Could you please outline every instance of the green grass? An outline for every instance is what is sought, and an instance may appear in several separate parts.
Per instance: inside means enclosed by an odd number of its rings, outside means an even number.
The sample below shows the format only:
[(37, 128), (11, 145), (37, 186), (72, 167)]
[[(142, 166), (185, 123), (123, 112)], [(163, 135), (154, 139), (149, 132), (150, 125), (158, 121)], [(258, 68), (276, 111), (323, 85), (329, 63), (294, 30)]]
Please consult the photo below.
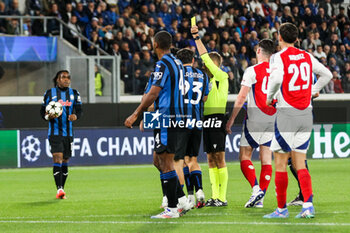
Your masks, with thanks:
[[(273, 179), (268, 190), (263, 209), (244, 209), (244, 204), (249, 199), (251, 190), (248, 183), (241, 173), (239, 163), (229, 163), (228, 207), (195, 209), (178, 219), (164, 220), (154, 220), (149, 217), (160, 212), (161, 195), (159, 175), (156, 169), (151, 166), (115, 166), (93, 167), (71, 167), (66, 189), (68, 200), (56, 200), (54, 183), (51, 168), (29, 169), (14, 169), (0, 170), (0, 232), (57, 232), (61, 233), (72, 232), (240, 232), (244, 233), (249, 232), (350, 232), (350, 186), (349, 175), (350, 159), (338, 159), (336, 160), (310, 160), (309, 162), (313, 183), (316, 218), (312, 219), (295, 219), (294, 216), (300, 211), (300, 207), (290, 207), (290, 219), (267, 220), (262, 218), (263, 215), (272, 212), (276, 206), (276, 202)], [(297, 183), (290, 174), (289, 178), (288, 200), (293, 199), (298, 191)], [(202, 164), (204, 188), (207, 197), (211, 196), (210, 191), (207, 165)], [(258, 175), (260, 170), (259, 162), (254, 162)]]

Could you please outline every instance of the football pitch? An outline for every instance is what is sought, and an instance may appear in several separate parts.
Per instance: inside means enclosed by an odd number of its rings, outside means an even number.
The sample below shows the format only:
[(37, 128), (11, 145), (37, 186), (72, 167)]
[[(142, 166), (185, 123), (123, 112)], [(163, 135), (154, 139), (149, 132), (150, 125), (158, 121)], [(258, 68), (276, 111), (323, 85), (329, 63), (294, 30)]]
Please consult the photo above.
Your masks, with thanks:
[[(262, 219), (263, 215), (272, 212), (276, 206), (276, 201), (274, 187), (274, 180), (271, 181), (264, 203), (264, 209), (247, 209), (243, 207), (250, 196), (251, 188), (241, 173), (239, 163), (228, 163), (229, 178), (228, 187), (228, 207), (208, 207), (192, 210), (179, 219), (150, 219), (150, 216), (160, 212), (161, 196), (161, 189), (158, 170), (150, 165), (128, 166), (71, 167), (65, 190), (67, 194), (67, 200), (55, 200), (56, 192), (52, 175), (52, 168), (24, 169), (6, 169), (0, 170), (0, 183), (1, 187), (0, 202), (0, 232), (57, 232), (61, 233), (72, 232), (243, 232), (350, 232), (350, 186), (349, 175), (350, 159), (336, 159), (332, 160), (309, 160), (309, 166), (313, 182), (314, 198), (316, 218), (312, 219), (294, 219), (301, 207), (289, 207), (290, 217), (286, 219)], [(289, 184), (287, 200), (294, 199), (298, 191), (298, 185), (289, 171)], [(207, 164), (201, 164), (203, 172), (203, 181), (206, 198), (210, 197), (210, 190)], [(260, 174), (260, 162), (254, 162), (258, 174)]]

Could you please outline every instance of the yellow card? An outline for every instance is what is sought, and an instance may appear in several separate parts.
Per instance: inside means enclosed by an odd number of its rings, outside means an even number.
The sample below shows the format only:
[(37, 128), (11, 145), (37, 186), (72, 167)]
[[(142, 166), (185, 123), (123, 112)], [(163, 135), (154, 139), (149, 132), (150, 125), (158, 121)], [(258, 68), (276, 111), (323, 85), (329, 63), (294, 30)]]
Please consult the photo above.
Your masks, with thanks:
[(196, 24), (196, 20), (195, 16), (191, 18), (191, 27), (195, 26)]

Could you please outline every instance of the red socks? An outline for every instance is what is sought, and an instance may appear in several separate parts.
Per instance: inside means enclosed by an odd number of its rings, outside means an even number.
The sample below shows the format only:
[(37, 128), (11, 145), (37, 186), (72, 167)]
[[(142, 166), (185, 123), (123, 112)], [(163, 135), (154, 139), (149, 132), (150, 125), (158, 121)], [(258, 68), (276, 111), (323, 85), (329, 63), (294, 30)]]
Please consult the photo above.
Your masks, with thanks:
[(297, 171), (299, 181), (301, 190), (304, 198), (304, 202), (312, 202), (313, 195), (312, 192), (312, 186), (311, 177), (308, 170), (306, 169), (301, 169)]
[(248, 181), (250, 183), (251, 187), (258, 184), (257, 181), (255, 173), (255, 169), (251, 161), (252, 160), (244, 160), (240, 162), (242, 173), (243, 173), (245, 177)]
[(260, 188), (265, 194), (268, 187), (272, 177), (272, 165), (262, 165), (261, 168), (260, 178), (259, 182)]
[(286, 208), (286, 201), (288, 182), (288, 173), (286, 172), (280, 172), (276, 171), (275, 174), (275, 183), (277, 196), (278, 208)]

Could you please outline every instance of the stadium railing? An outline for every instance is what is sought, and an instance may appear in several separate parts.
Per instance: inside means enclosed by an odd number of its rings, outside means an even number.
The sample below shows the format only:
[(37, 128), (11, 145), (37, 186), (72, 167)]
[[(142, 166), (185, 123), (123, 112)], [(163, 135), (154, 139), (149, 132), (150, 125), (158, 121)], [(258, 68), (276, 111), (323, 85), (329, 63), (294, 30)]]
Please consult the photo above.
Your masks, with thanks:
[(82, 42), (85, 41), (94, 46), (97, 50), (97, 55), (109, 55), (107, 52), (100, 48), (98, 44), (96, 44), (90, 40), (82, 34), (76, 30), (69, 27), (69, 25), (62, 20), (56, 17), (50, 16), (12, 16), (0, 15), (0, 19), (19, 19), (19, 23), (20, 35), (24, 36), (24, 26), (23, 28), (24, 23), (24, 19), (29, 19), (33, 20), (38, 19), (42, 19), (43, 21), (43, 27), (44, 33), (49, 33), (47, 29), (47, 26), (48, 20), (52, 20), (50, 19), (57, 20), (59, 23), (59, 36), (62, 40), (63, 38), (63, 28), (66, 27), (75, 32), (78, 36), (78, 48), (79, 52), (82, 52)]

